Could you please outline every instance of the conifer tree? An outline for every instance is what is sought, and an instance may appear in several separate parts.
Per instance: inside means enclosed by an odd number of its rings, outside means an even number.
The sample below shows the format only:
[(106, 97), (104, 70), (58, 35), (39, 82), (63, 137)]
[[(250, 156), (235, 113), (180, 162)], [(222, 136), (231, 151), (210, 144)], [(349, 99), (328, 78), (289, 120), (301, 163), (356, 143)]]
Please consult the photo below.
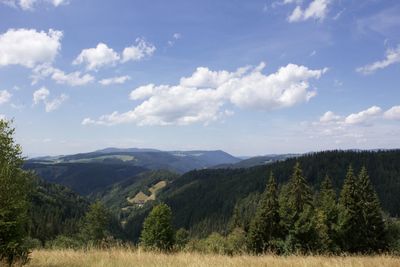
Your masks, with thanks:
[(321, 242), (325, 249), (332, 251), (336, 251), (338, 249), (336, 244), (338, 240), (337, 234), (338, 212), (338, 206), (336, 202), (336, 193), (333, 187), (331, 179), (327, 174), (321, 184), (320, 191), (317, 200), (318, 209), (317, 210), (317, 221), (318, 223), (317, 228), (318, 234), (323, 242)]
[(86, 240), (93, 242), (97, 244), (106, 238), (109, 234), (109, 228), (111, 220), (111, 216), (109, 212), (106, 208), (100, 201), (97, 201), (91, 205), (83, 220), (82, 234)]
[(255, 253), (261, 253), (267, 250), (275, 250), (273, 245), (273, 241), (280, 236), (280, 224), (279, 207), (277, 189), (277, 185), (274, 177), (272, 171), (265, 191), (262, 195), (255, 216), (250, 225), (248, 236), (248, 245), (249, 249)]
[(347, 172), (342, 189), (340, 194), (339, 203), (339, 231), (341, 243), (341, 248), (346, 251), (353, 252), (357, 252), (362, 241), (362, 236), (360, 232), (360, 227), (362, 227), (363, 223), (360, 205), (360, 199), (357, 181), (357, 179), (354, 173), (352, 166), (350, 165)]
[(362, 234), (362, 242), (360, 246), (361, 251), (365, 252), (374, 251), (378, 251), (384, 249), (386, 245), (385, 242), (385, 225), (383, 217), (383, 213), (381, 209), (380, 203), (376, 193), (370, 181), (367, 171), (365, 167), (363, 167), (360, 172), (358, 178), (358, 188), (360, 192), (360, 204), (362, 213), (363, 223), (362, 227), (359, 228)]
[(314, 247), (317, 239), (316, 232), (316, 227), (314, 217), (315, 216), (313, 206), (312, 190), (307, 183), (306, 179), (303, 175), (299, 163), (297, 162), (294, 167), (293, 173), (288, 184), (281, 192), (280, 202), (281, 204), (280, 213), (282, 220), (282, 224), (285, 228), (286, 234), (285, 249), (287, 252), (292, 251), (307, 251)]

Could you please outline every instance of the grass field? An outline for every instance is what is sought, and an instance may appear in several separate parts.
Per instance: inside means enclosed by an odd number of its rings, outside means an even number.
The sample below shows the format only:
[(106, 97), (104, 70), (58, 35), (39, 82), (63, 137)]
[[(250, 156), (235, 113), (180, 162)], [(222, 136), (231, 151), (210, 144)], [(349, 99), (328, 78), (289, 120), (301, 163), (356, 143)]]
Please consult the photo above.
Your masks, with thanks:
[(133, 251), (121, 249), (116, 249), (112, 250), (96, 250), (84, 251), (62, 250), (45, 250), (33, 251), (29, 267), (59, 267), (63, 266), (74, 267), (129, 267), (127, 266), (142, 267), (158, 266), (169, 267), (187, 266), (194, 267), (240, 267), (244, 266), (267, 267), (400, 267), (400, 258), (388, 256), (333, 257), (313, 256), (290, 256), (286, 257), (269, 255), (263, 256), (236, 256), (206, 255), (194, 253), (186, 253), (166, 254), (145, 252), (138, 250)]

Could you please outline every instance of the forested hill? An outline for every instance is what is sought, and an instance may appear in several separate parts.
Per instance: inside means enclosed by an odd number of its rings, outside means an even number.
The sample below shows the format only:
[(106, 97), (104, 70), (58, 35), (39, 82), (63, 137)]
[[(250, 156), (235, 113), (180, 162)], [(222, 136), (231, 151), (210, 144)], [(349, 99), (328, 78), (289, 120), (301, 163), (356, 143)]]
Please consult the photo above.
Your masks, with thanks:
[[(326, 174), (330, 175), (337, 190), (341, 188), (347, 170), (350, 163), (357, 172), (365, 165), (382, 204), (383, 209), (392, 216), (400, 216), (400, 150), (391, 150), (389, 151), (364, 152), (344, 151), (332, 151), (307, 154), (297, 158), (291, 158), (281, 162), (244, 169), (213, 169), (192, 171), (185, 174), (167, 186), (161, 194), (159, 199), (170, 205), (173, 211), (175, 226), (190, 229), (196, 234), (205, 235), (215, 230), (220, 232), (226, 229), (234, 208), (236, 204), (242, 201), (251, 201), (252, 197), (263, 191), (269, 174), (272, 170), (280, 185), (290, 179), (296, 160), (300, 163), (305, 176), (313, 187), (317, 189)], [(132, 216), (130, 222), (137, 220), (136, 216)], [(141, 224), (136, 221), (132, 226)], [(138, 230), (131, 229), (133, 234)]]

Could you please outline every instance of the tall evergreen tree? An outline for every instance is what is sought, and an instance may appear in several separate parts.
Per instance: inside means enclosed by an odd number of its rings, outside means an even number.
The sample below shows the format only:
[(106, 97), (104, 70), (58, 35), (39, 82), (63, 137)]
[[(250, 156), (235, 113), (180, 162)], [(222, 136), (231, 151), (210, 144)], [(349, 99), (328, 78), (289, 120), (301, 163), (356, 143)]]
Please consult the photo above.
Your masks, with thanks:
[(363, 224), (362, 216), (360, 206), (360, 199), (357, 181), (357, 178), (354, 174), (352, 166), (350, 165), (347, 172), (342, 189), (340, 194), (339, 203), (339, 231), (341, 243), (341, 248), (346, 251), (353, 252), (357, 252), (359, 249), (359, 245), (362, 241), (362, 236), (360, 230)]
[(360, 249), (365, 252), (372, 251), (378, 251), (383, 249), (386, 247), (385, 240), (385, 225), (383, 217), (383, 212), (381, 208), (379, 200), (375, 191), (370, 181), (369, 176), (365, 167), (363, 167), (360, 172), (358, 178), (358, 188), (360, 192), (360, 203), (362, 214), (363, 222), (363, 226), (358, 230), (362, 232), (362, 241), (363, 241), (360, 245)]
[(338, 249), (337, 245), (338, 238), (337, 234), (338, 212), (339, 214), (338, 207), (336, 200), (336, 193), (333, 187), (331, 179), (327, 174), (321, 184), (320, 191), (318, 195), (317, 202), (317, 221), (318, 223), (317, 228), (318, 234), (323, 242), (321, 242), (321, 246), (323, 246), (323, 250), (335, 251)]
[(172, 212), (170, 208), (165, 204), (160, 204), (154, 207), (144, 222), (140, 240), (142, 245), (146, 248), (166, 251), (171, 249), (174, 244), (174, 232), (172, 224)]
[(280, 227), (280, 223), (279, 206), (278, 199), (277, 184), (272, 172), (271, 172), (269, 180), (265, 191), (262, 195), (255, 216), (250, 225), (248, 236), (248, 245), (249, 249), (255, 253), (261, 253), (267, 250), (275, 250), (274, 244), (274, 240), (278, 238), (281, 234)]
[(280, 200), (281, 205), (280, 212), (282, 220), (282, 224), (285, 228), (286, 233), (285, 250), (288, 251), (308, 251), (315, 245), (316, 235), (316, 228), (314, 219), (314, 215), (312, 191), (305, 178), (302, 173), (302, 171), (299, 163), (297, 162), (294, 167), (293, 173), (289, 182), (282, 190)]
[(109, 228), (111, 220), (111, 216), (109, 212), (106, 208), (100, 201), (97, 201), (91, 205), (83, 220), (82, 233), (85, 239), (94, 243), (97, 244), (106, 238), (109, 234)]
[(31, 181), (30, 174), (21, 169), (23, 161), (21, 154), (21, 147), (15, 143), (13, 138), (14, 130), (8, 121), (0, 120), (0, 266), (4, 260), (10, 265), (15, 261), (25, 261), (28, 257), (28, 249), (24, 244), (24, 239), (26, 235), (27, 212), (29, 205), (29, 196)]

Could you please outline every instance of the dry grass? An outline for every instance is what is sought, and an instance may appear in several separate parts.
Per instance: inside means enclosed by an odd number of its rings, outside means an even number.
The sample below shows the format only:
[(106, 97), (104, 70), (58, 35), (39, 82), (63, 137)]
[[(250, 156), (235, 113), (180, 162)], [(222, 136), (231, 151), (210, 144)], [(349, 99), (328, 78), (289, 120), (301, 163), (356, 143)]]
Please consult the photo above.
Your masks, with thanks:
[(217, 255), (206, 255), (195, 253), (185, 253), (167, 254), (144, 252), (140, 250), (114, 249), (110, 250), (96, 250), (84, 251), (62, 250), (41, 250), (32, 252), (32, 259), (28, 266), (31, 267), (59, 267), (63, 266), (74, 267), (132, 267), (148, 267), (152, 266), (175, 267), (179, 266), (202, 267), (240, 267), (244, 266), (265, 267), (400, 267), (400, 258), (388, 256), (333, 257), (313, 256), (290, 256), (286, 257), (269, 255), (256, 257), (257, 256), (236, 256), (232, 257)]

